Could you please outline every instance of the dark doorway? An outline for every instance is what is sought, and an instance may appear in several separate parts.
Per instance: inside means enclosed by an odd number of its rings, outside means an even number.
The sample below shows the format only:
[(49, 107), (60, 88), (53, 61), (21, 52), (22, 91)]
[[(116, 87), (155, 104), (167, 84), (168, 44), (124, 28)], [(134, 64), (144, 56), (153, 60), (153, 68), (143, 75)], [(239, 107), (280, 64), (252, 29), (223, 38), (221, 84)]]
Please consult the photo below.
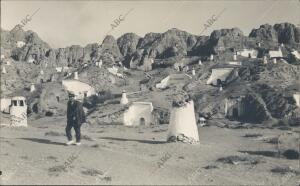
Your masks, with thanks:
[(222, 80), (221, 79), (217, 79), (217, 86), (222, 86)]
[(233, 108), (232, 115), (234, 119), (237, 119), (238, 117), (238, 108)]
[(140, 118), (140, 125), (145, 125), (145, 119), (144, 118)]
[(32, 111), (35, 113), (38, 113), (38, 103), (35, 103), (32, 107)]
[(248, 56), (248, 58), (251, 58), (251, 53), (249, 53)]
[(60, 97), (58, 96), (56, 96), (57, 102), (61, 101), (60, 100)]

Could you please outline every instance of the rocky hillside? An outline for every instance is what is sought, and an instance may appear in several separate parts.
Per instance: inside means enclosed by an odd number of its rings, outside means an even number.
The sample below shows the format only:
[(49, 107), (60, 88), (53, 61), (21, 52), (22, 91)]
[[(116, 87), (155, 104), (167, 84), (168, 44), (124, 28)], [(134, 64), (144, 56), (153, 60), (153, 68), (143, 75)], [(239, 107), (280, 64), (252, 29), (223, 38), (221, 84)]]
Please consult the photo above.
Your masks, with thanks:
[(249, 37), (255, 38), (260, 40), (263, 41), (270, 41), (274, 43), (294, 44), (299, 44), (300, 42), (300, 28), (299, 28), (292, 24), (288, 23), (282, 23), (273, 25), (266, 24), (262, 25), (257, 29), (253, 29), (249, 35)]
[[(176, 56), (208, 56), (211, 54), (220, 54), (226, 52), (232, 52), (235, 50), (245, 48), (253, 48), (257, 47), (257, 42), (261, 42), (263, 48), (274, 48), (280, 43), (284, 43), (289, 48), (300, 49), (300, 32), (299, 28), (292, 24), (288, 23), (280, 23), (282, 24), (268, 25), (269, 24), (262, 25), (257, 29), (252, 30), (249, 36), (245, 36), (241, 30), (237, 28), (216, 30), (212, 32), (210, 36), (198, 36), (174, 28), (162, 33), (148, 33), (143, 38), (133, 33), (127, 33), (116, 39), (112, 36), (106, 36), (101, 45), (94, 43), (89, 44), (84, 47), (77, 45), (73, 45), (65, 48), (53, 49), (34, 32), (15, 29), (8, 31), (1, 29), (1, 45), (2, 53), (5, 53), (17, 61), (26, 61), (34, 59), (37, 64), (44, 63), (49, 63), (54, 66), (70, 65), (75, 66), (85, 63), (91, 63), (102, 59), (111, 64), (117, 61), (121, 61), (125, 64), (132, 62), (138, 64), (146, 57), (149, 58), (164, 59)], [(22, 41), (26, 44), (19, 48), (16, 46), (18, 41)]]

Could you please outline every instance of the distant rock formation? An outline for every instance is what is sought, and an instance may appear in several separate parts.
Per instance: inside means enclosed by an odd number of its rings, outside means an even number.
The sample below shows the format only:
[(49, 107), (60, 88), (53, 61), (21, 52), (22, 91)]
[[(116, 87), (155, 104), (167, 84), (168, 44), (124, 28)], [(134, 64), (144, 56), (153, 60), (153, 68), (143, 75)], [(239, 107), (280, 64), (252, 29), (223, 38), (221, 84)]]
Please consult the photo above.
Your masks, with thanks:
[[(106, 36), (101, 45), (94, 43), (89, 44), (84, 47), (77, 45), (73, 45), (68, 47), (56, 49), (52, 48), (35, 33), (31, 31), (26, 31), (14, 28), (13, 30), (9, 31), (1, 29), (1, 48), (7, 54), (17, 61), (24, 61), (33, 60), (36, 64), (47, 63), (53, 66), (71, 65), (72, 66), (84, 65), (86, 63), (93, 63), (102, 59), (105, 65), (120, 61), (126, 66), (132, 68), (139, 66), (144, 58), (165, 59), (173, 57), (196, 56), (202, 56), (206, 57), (212, 54), (220, 54), (224, 52), (231, 53), (237, 50), (245, 48), (257, 48), (266, 51), (270, 48), (278, 47), (279, 43), (283, 43), (287, 45), (291, 45), (291, 48), (300, 49), (300, 32), (299, 28), (292, 24), (288, 23), (282, 23), (273, 25), (266, 24), (262, 25), (257, 29), (252, 30), (249, 36), (245, 36), (241, 30), (237, 28), (214, 30), (210, 36), (199, 36), (174, 28), (162, 33), (147, 33), (143, 38), (133, 33), (127, 33), (116, 39), (111, 35)], [(17, 42), (25, 42), (24, 46), (17, 47)], [(257, 46), (257, 42), (262, 43), (262, 47)]]
[(249, 37), (258, 38), (256, 39), (281, 43), (288, 44), (296, 43), (300, 43), (300, 29), (295, 26), (295, 25), (288, 23), (282, 23), (280, 24), (275, 24), (274, 26), (267, 24), (262, 25), (257, 29), (253, 29), (249, 35)]

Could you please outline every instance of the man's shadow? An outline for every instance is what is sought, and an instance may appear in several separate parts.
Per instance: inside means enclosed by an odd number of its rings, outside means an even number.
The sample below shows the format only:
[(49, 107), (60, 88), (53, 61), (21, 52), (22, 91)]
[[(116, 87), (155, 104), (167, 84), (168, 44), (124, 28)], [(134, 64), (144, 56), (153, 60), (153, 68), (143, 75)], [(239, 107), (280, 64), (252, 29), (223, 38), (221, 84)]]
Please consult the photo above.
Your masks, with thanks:
[(151, 144), (164, 144), (168, 142), (164, 141), (158, 141), (146, 140), (130, 139), (121, 138), (107, 137), (101, 137), (98, 139), (106, 139), (110, 140), (123, 141), (134, 141), (142, 143)]
[(53, 142), (47, 139), (43, 139), (33, 138), (17, 138), (19, 139), (31, 141), (39, 143), (48, 144), (57, 145), (61, 145), (65, 146), (66, 144), (65, 143), (57, 142)]

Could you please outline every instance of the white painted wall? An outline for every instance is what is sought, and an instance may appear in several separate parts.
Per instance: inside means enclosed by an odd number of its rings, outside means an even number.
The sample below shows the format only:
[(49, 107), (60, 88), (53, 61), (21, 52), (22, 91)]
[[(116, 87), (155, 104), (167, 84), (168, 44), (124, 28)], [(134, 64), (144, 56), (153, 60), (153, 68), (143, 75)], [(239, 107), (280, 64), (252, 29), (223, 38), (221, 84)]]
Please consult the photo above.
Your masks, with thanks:
[(55, 68), (57, 72), (65, 72), (69, 70), (69, 67), (65, 66), (63, 67), (57, 67)]
[(238, 65), (238, 66), (242, 65), (242, 62), (238, 61), (230, 61), (226, 63), (229, 63), (227, 64), (234, 65)]
[(16, 45), (18, 48), (22, 48), (25, 44), (25, 42), (21, 41), (17, 41)]
[(299, 55), (298, 51), (292, 51), (294, 52), (290, 52), (298, 59), (300, 59), (300, 53)]
[(163, 89), (167, 87), (168, 85), (168, 81), (169, 83), (170, 76), (167, 76), (167, 77), (163, 79), (160, 83), (156, 84), (156, 88)]
[(1, 98), (0, 103), (1, 101), (0, 106), (1, 113), (2, 112), (6, 111), (4, 112), (9, 112), (9, 107), (11, 104), (11, 99), (9, 98)]
[(84, 97), (84, 93), (86, 93), (88, 97), (92, 95), (95, 95), (96, 93), (94, 88), (86, 83), (82, 82), (78, 80), (74, 80), (74, 79), (72, 80), (63, 80), (62, 83), (63, 87), (68, 91), (73, 92), (75, 95), (76, 99), (83, 99)]
[(5, 67), (3, 65), (2, 72), (4, 74), (8, 73), (7, 72)]
[[(17, 102), (17, 105), (12, 104), (11, 107), (10, 107), (11, 125), (12, 126), (23, 126), (27, 127), (27, 108), (26, 101), (25, 97), (13, 97), (12, 99), (12, 103), (15, 101)], [(23, 106), (22, 107), (21, 102), (23, 102)]]
[(118, 73), (118, 68), (114, 66), (111, 68), (106, 69), (112, 74), (115, 75)]
[(277, 51), (269, 51), (269, 54), (270, 58), (282, 58), (283, 56), (282, 51), (280, 49)]
[(300, 93), (296, 93), (298, 94), (294, 94), (293, 97), (295, 99), (296, 103), (297, 106), (300, 107)]
[(168, 128), (168, 134), (167, 139), (168, 139), (173, 136), (177, 136), (181, 134), (189, 138), (192, 138), (194, 141), (199, 142), (199, 136), (196, 121), (194, 109), (194, 102), (190, 100), (185, 106), (177, 108), (177, 107), (172, 108), (170, 118), (170, 122)]
[(210, 78), (208, 79), (206, 84), (210, 84), (217, 85), (217, 79), (219, 79), (223, 81), (225, 81), (228, 76), (229, 76), (233, 69), (234, 68), (215, 68), (217, 69), (212, 69), (212, 72)]
[(251, 58), (257, 58), (257, 56), (258, 52), (256, 50), (252, 49), (243, 49), (242, 51), (238, 51), (237, 54), (238, 55), (245, 57), (249, 57), (249, 53), (251, 56)]
[(129, 106), (129, 109), (124, 112), (124, 116), (123, 121), (124, 125), (129, 126), (136, 126), (140, 125), (140, 121), (142, 117), (143, 118), (145, 119), (145, 125), (150, 125), (150, 124), (152, 121), (152, 116), (153, 106), (151, 102), (133, 102), (132, 105)]

